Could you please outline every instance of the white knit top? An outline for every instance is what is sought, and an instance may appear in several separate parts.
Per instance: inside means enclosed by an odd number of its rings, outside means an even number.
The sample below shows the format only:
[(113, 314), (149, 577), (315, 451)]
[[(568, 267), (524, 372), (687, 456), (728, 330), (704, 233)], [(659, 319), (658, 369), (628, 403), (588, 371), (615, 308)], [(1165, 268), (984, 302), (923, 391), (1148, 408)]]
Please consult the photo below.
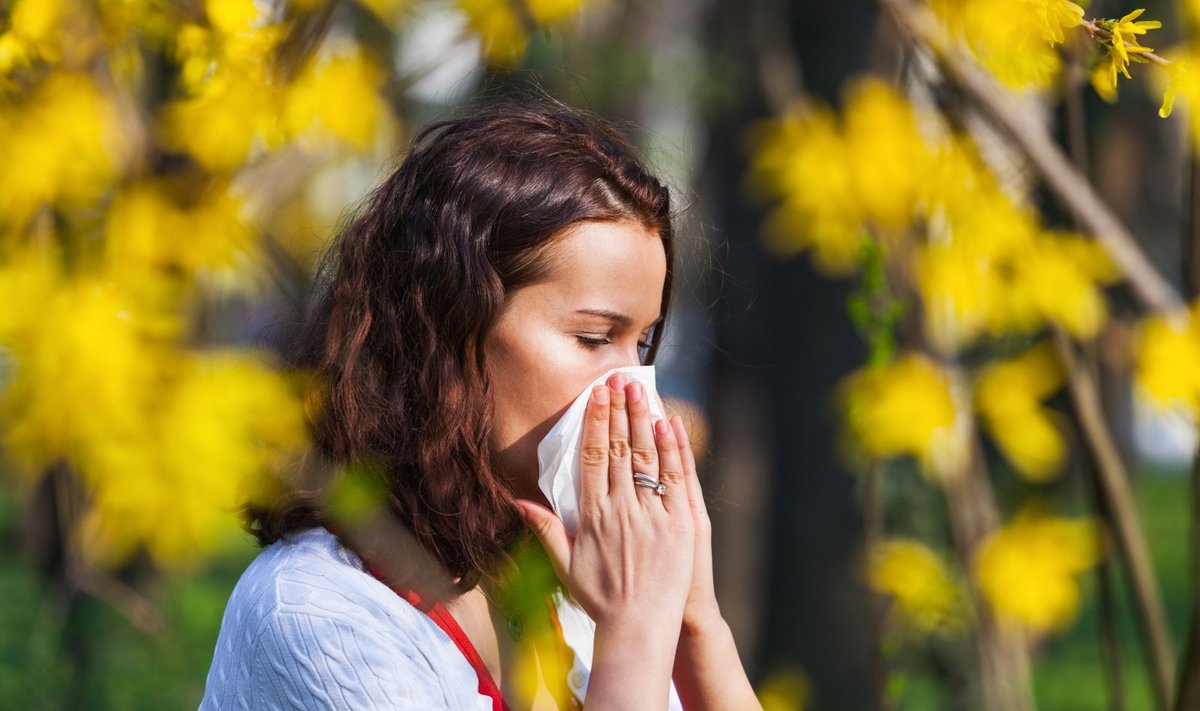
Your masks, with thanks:
[[(478, 693), (478, 676), (453, 641), (434, 621), (364, 570), (363, 562), (324, 528), (312, 528), (285, 536), (260, 553), (237, 582), (224, 614), (200, 711), (243, 709), (335, 709), (339, 710), (400, 709), (407, 711), (492, 711), (492, 699)], [(575, 664), (568, 677), (570, 689), (582, 702), (591, 662), (595, 626), (582, 610), (559, 595), (554, 596), (566, 644), (575, 652)], [(672, 683), (669, 709), (683, 711)]]

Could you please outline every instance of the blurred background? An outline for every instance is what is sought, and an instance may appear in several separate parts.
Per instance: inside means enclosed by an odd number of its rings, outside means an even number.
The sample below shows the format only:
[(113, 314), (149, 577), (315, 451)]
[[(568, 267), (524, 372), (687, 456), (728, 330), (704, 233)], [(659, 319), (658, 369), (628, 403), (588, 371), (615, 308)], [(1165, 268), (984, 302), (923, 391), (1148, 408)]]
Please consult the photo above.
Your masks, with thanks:
[[(697, 413), (722, 608), (766, 709), (1166, 709), (1183, 693), (1193, 589), (1191, 476), (1200, 388), (1200, 334), (1185, 306), (1196, 290), (1193, 133), (1187, 100), (1200, 95), (1190, 53), (1193, 3), (1043, 0), (898, 2), (737, 0), (0, 0), (0, 537), (0, 708), (193, 709), (200, 699), (226, 599), (256, 549), (234, 512), (267, 472), (284, 470), (304, 445), (303, 377), (279, 362), (320, 252), (422, 126), (494, 99), (549, 95), (617, 122), (671, 186), (680, 214), (679, 294), (657, 365), (661, 392)], [(1143, 262), (1096, 247), (1096, 215), (1112, 215)], [(970, 65), (982, 71), (990, 95), (954, 69)], [(1047, 177), (1057, 150), (1074, 179)], [(1170, 118), (1158, 116), (1165, 92), (1180, 97)], [(922, 33), (936, 24), (958, 54)]]

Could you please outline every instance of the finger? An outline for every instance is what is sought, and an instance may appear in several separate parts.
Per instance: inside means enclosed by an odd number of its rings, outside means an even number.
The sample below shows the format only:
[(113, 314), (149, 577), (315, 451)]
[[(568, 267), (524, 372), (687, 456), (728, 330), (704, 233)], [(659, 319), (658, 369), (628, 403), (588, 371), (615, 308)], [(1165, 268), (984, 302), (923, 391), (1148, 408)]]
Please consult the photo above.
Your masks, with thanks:
[(599, 385), (594, 388), (587, 405), (581, 438), (580, 463), (580, 509), (590, 508), (608, 493), (608, 473), (610, 394), (607, 385)]
[(691, 504), (698, 512), (706, 514), (706, 508), (698, 476), (695, 459), (689, 438), (681, 416), (675, 415), (669, 419), (678, 445), (684, 474), (684, 482)]
[[(638, 382), (632, 382), (626, 388), (631, 444), (631, 473), (642, 473), (656, 479), (658, 478), (659, 460), (656, 440), (648, 406), (647, 393), (643, 385)], [(638, 496), (646, 503), (646, 497), (659, 498), (650, 488), (638, 486), (636, 490)]]
[(546, 551), (553, 567), (560, 580), (566, 581), (570, 565), (570, 541), (560, 518), (547, 508), (537, 503), (521, 499), (513, 499), (526, 525), (531, 529)]
[[(667, 486), (667, 492), (661, 498), (664, 506), (669, 512), (688, 509), (688, 493), (686, 488), (685, 475), (677, 438), (671, 426), (667, 421), (660, 419), (654, 423), (654, 429), (659, 458), (659, 477), (661, 482)], [(652, 495), (657, 495), (647, 490)]]
[(608, 495), (634, 497), (632, 478), (632, 470), (630, 450), (630, 438), (627, 405), (624, 387), (628, 380), (623, 374), (617, 373), (608, 380), (611, 402), (609, 419), (608, 462)]

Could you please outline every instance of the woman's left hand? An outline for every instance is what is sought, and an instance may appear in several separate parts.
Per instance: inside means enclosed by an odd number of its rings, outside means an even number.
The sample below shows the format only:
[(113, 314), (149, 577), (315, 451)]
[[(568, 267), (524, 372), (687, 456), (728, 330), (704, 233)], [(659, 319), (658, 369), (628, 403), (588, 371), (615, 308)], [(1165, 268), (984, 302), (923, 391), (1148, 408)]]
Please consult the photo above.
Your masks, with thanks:
[(682, 417), (674, 414), (668, 421), (673, 430), (683, 462), (684, 480), (695, 530), (694, 543), (693, 575), (683, 614), (681, 633), (688, 634), (697, 632), (721, 620), (713, 583), (712, 538), (711, 525), (698, 478), (695, 457)]

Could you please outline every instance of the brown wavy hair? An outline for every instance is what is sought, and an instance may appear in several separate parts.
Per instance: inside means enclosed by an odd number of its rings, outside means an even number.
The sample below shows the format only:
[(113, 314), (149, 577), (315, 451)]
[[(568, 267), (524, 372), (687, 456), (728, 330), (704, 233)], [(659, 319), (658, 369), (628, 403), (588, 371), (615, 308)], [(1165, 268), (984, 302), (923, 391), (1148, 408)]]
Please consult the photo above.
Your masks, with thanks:
[[(668, 264), (661, 308), (666, 315), (672, 291), (673, 231), (669, 190), (650, 173), (626, 138), (604, 121), (558, 104), (498, 106), (464, 118), (435, 123), (419, 133), (405, 159), (373, 193), (330, 247), (317, 270), (311, 305), (295, 345), (294, 364), (315, 370), (323, 387), (322, 404), (312, 423), (316, 449), (336, 463), (367, 461), (382, 471), (390, 509), (466, 590), (499, 569), (522, 528), (509, 485), (492, 464), (489, 447), (493, 416), (483, 343), (510, 295), (549, 276), (548, 250), (568, 227), (583, 221), (636, 221), (661, 236)], [(323, 510), (310, 496), (290, 495), (267, 507), (249, 507), (248, 526), (264, 546), (290, 531), (327, 523)], [(661, 342), (662, 320), (653, 331), (642, 362), (652, 364)]]

